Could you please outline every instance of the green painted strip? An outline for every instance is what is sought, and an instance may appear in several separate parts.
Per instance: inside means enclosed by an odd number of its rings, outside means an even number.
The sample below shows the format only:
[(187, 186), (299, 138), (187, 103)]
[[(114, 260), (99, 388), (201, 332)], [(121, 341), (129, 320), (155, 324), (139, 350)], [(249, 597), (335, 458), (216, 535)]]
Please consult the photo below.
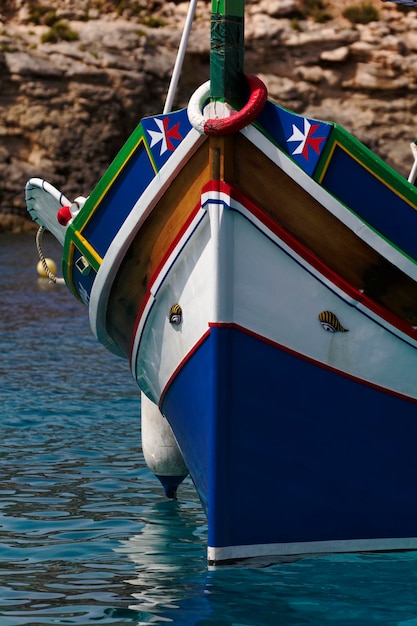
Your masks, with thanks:
[[(72, 225), (74, 231), (78, 231), (82, 232), (86, 224), (99, 206), (100, 202), (111, 186), (127, 162), (132, 156), (144, 137), (144, 130), (140, 123), (127, 140), (99, 181), (87, 200), (81, 212), (76, 216)], [(155, 163), (153, 165), (156, 171)]]
[(91, 247), (85, 245), (80, 237), (78, 232), (73, 229), (71, 224), (67, 229), (67, 233), (64, 244), (62, 269), (64, 278), (67, 285), (75, 297), (79, 300), (79, 296), (74, 285), (74, 273), (73, 258), (74, 248), (76, 248), (87, 260), (91, 266), (93, 271), (97, 273), (101, 264), (101, 259), (97, 254), (93, 254)]
[[(88, 198), (82, 210), (68, 227), (63, 253), (63, 261), (65, 265), (70, 266), (71, 244), (73, 243), (87, 259), (94, 269), (98, 270), (99, 264), (89, 250), (83, 244), (79, 236), (88, 222), (99, 207), (101, 199), (103, 198), (125, 164), (133, 154), (143, 139), (144, 133), (142, 125), (139, 124), (123, 146), (109, 167), (105, 172)], [(153, 167), (156, 169), (154, 162)]]
[(212, 12), (215, 14), (234, 16), (244, 17), (244, 0), (212, 0)]
[(246, 83), (244, 77), (244, 0), (213, 0), (213, 10), (211, 22), (211, 43), (210, 66), (211, 100), (227, 101), (233, 104), (241, 103), (244, 98)]

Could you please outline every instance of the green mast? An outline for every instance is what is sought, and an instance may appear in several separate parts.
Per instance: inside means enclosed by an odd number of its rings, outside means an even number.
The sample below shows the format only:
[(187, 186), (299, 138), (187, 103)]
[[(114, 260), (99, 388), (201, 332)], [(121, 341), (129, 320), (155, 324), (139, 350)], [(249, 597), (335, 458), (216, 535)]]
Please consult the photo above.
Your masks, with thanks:
[(244, 0), (212, 0), (211, 37), (210, 70), (211, 99), (232, 102), (241, 100), (245, 90), (244, 65)]

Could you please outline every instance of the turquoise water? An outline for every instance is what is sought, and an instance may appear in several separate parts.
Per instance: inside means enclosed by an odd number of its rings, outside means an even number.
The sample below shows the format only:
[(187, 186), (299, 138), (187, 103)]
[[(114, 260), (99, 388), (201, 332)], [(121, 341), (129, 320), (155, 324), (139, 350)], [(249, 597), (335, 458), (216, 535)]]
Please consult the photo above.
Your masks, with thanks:
[[(180, 489), (178, 502), (166, 502), (159, 484), (145, 466), (140, 446), (140, 416), (139, 395), (125, 362), (106, 352), (91, 335), (86, 310), (69, 295), (65, 287), (52, 287), (36, 279), (37, 256), (33, 236), (1, 236), (0, 241), (0, 369), (1, 377), (0, 470), (0, 626), (55, 624), (160, 624), (237, 626), (384, 625), (417, 626), (417, 554), (411, 553), (311, 558), (261, 569), (247, 568), (226, 568), (209, 571), (206, 566), (206, 520), (189, 479)], [(46, 239), (46, 254), (58, 259), (58, 247)]]

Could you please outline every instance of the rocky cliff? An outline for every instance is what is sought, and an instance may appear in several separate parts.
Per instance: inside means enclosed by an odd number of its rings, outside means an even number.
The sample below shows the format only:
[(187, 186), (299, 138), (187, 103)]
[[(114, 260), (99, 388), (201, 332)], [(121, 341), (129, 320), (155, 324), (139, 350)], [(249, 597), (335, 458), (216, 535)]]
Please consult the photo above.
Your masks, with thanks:
[[(71, 197), (89, 193), (115, 154), (142, 116), (161, 112), (189, 2), (145, 0), (56, 0), (52, 10), (38, 0), (2, 0), (0, 12), (0, 214), (25, 215), (23, 188), (28, 177), (39, 176), (47, 179)], [(409, 144), (417, 134), (417, 12), (374, 0), (375, 13), (373, 21), (360, 20), (360, 11), (373, 6), (369, 3), (337, 0), (327, 6), (319, 0), (262, 0), (247, 2), (245, 71), (258, 74), (268, 86), (270, 96), (295, 111), (342, 124), (405, 176), (412, 165)], [(191, 93), (209, 76), (209, 19), (211, 2), (201, 0), (198, 6), (175, 107), (185, 106)], [(342, 11), (348, 7), (358, 10), (350, 14)]]

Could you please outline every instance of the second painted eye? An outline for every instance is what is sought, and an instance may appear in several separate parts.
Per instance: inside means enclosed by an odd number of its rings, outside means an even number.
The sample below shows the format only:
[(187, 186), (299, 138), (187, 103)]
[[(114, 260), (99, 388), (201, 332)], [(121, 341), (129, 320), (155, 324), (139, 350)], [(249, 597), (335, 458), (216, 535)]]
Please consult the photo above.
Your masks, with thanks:
[(324, 330), (328, 332), (348, 332), (340, 323), (336, 315), (329, 311), (324, 311), (319, 314), (318, 318)]

